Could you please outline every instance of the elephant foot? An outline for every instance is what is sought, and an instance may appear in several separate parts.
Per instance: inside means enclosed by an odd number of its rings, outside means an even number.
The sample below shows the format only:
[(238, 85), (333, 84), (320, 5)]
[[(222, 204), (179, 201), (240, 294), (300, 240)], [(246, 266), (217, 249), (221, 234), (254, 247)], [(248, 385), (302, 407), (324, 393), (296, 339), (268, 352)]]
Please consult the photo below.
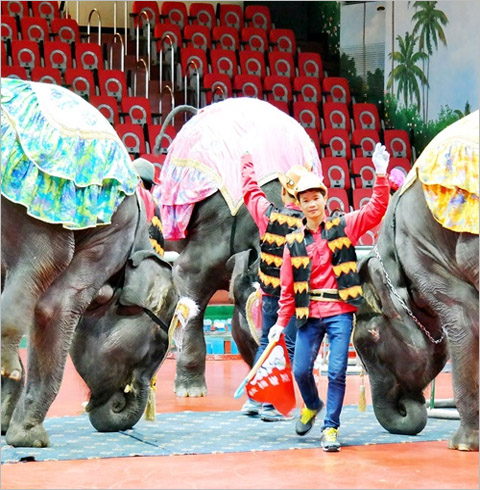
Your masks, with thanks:
[(49, 437), (42, 424), (35, 425), (27, 429), (22, 425), (11, 424), (6, 433), (6, 443), (16, 447), (46, 447), (50, 446)]
[(187, 379), (185, 378), (179, 378), (175, 379), (174, 391), (178, 397), (203, 397), (207, 395), (207, 389), (205, 381), (202, 376), (202, 379), (198, 378), (192, 379), (191, 377)]
[(466, 430), (462, 425), (460, 427), (450, 440), (448, 442), (448, 448), (463, 451), (479, 451), (479, 430)]
[(23, 371), (19, 356), (17, 351), (12, 349), (2, 349), (1, 370), (1, 376), (17, 381), (21, 380)]

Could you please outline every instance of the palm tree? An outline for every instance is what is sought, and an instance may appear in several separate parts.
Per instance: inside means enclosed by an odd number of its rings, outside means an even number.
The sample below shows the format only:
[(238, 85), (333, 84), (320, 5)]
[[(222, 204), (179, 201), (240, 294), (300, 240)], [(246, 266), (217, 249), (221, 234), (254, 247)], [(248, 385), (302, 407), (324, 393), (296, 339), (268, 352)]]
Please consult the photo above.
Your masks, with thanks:
[(414, 35), (406, 32), (403, 39), (400, 35), (396, 38), (401, 51), (396, 51), (389, 55), (397, 64), (394, 69), (390, 74), (387, 85), (387, 89), (391, 87), (395, 80), (398, 82), (397, 91), (397, 98), (403, 93), (405, 107), (408, 107), (409, 102), (415, 101), (420, 108), (420, 92), (418, 80), (423, 84), (428, 86), (428, 82), (421, 68), (416, 63), (428, 57), (424, 52), (419, 51), (415, 51), (415, 47), (417, 39)]
[[(437, 1), (415, 1), (413, 5), (416, 11), (411, 20), (416, 22), (413, 29), (413, 35), (419, 34), (419, 50), (425, 52), (429, 55), (426, 60), (427, 66), (427, 79), (429, 79), (429, 63), (430, 57), (433, 53), (433, 46), (438, 50), (438, 39), (446, 46), (447, 42), (442, 26), (446, 26), (448, 19), (443, 11), (436, 9)], [(426, 102), (424, 97), (424, 121), (428, 116), (428, 87), (426, 87)]]

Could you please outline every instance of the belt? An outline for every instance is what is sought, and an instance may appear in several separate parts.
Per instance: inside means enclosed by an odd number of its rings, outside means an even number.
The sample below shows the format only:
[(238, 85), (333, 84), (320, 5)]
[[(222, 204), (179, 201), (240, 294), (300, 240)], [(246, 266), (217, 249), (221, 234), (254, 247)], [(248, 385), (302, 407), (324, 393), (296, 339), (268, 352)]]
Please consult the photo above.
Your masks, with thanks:
[(310, 299), (314, 301), (340, 301), (340, 296), (339, 298), (338, 290), (334, 289), (319, 289), (315, 290), (309, 290)]

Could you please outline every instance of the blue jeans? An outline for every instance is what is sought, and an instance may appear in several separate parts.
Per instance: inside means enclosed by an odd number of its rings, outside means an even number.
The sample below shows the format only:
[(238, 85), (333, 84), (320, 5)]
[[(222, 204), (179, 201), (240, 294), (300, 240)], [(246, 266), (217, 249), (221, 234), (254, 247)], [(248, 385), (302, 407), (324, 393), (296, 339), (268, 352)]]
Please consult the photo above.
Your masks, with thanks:
[[(278, 317), (278, 304), (279, 298), (277, 297), (264, 295), (262, 299), (262, 333), (259, 346), (254, 359), (254, 365), (265, 350), (269, 342), (268, 339), (268, 335), (271, 328), (276, 322)], [(297, 332), (295, 315), (293, 315), (284, 330), (285, 337), (285, 341), (291, 364), (293, 365), (296, 337)], [(264, 404), (264, 408), (273, 408), (272, 404)]]
[(319, 397), (313, 374), (314, 363), (325, 334), (328, 335), (330, 350), (328, 366), (328, 383), (326, 413), (322, 429), (329, 427), (338, 428), (340, 424), (340, 414), (342, 409), (346, 384), (346, 373), (348, 362), (348, 353), (351, 334), (353, 326), (353, 313), (347, 313), (325, 318), (309, 318), (305, 325), (298, 329), (296, 340), (294, 363), (293, 364), (294, 375), (306, 407), (313, 410), (318, 410), (322, 403)]
[[(279, 298), (277, 297), (264, 295), (262, 299), (262, 333), (259, 346), (254, 359), (254, 363), (257, 361), (269, 343), (268, 339), (268, 335), (271, 328), (276, 322), (278, 317), (278, 304)], [(290, 361), (293, 365), (296, 337), (297, 332), (295, 315), (292, 317), (284, 330), (285, 337), (285, 341)]]

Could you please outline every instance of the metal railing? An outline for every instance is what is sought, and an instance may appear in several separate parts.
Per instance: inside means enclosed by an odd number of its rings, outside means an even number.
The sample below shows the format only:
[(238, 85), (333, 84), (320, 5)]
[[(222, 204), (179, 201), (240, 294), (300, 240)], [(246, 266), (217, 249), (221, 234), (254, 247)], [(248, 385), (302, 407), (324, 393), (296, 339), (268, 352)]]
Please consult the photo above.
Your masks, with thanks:
[[(167, 89), (170, 94), (171, 102), (171, 111), (173, 111), (175, 107), (175, 104), (174, 91), (169, 85), (165, 85), (162, 89), (160, 94), (159, 107), (159, 112), (162, 118), (163, 116), (163, 112), (162, 114), (163, 108), (163, 94)], [(175, 123), (174, 119), (174, 115), (172, 118), (172, 125), (173, 127)]]
[(87, 25), (87, 39), (89, 43), (90, 41), (90, 23), (93, 13), (96, 13), (98, 18), (98, 43), (101, 47), (101, 34), (102, 24), (100, 12), (95, 8), (90, 11), (88, 18)]
[(140, 60), (140, 37), (139, 33), (140, 25), (140, 20), (142, 16), (146, 19), (147, 31), (147, 68), (148, 76), (150, 73), (151, 59), (151, 31), (150, 26), (151, 28), (150, 20), (148, 14), (144, 9), (139, 14), (138, 22), (136, 28), (136, 63), (138, 64)]
[[(149, 69), (147, 64), (144, 59), (139, 59), (136, 64), (136, 68), (139, 68), (139, 65), (143, 65), (145, 69), (145, 97), (148, 98), (149, 90), (149, 77), (150, 79)], [(134, 76), (134, 96), (137, 96), (137, 81), (138, 73), (139, 72), (135, 71)]]
[(110, 62), (110, 69), (113, 69), (113, 45), (116, 44), (116, 40), (118, 39), (120, 40), (121, 48), (121, 70), (124, 71), (125, 57), (125, 47), (122, 36), (118, 33), (115, 33), (113, 36), (111, 45), (110, 46), (109, 56)]
[(159, 89), (162, 94), (163, 90), (162, 88), (163, 76), (163, 43), (167, 40), (170, 46), (171, 56), (171, 82), (172, 90), (174, 90), (175, 84), (174, 85), (175, 73), (175, 43), (173, 38), (169, 34), (165, 34), (165, 36), (161, 40), (161, 44), (159, 64)]
[[(193, 65), (195, 69), (196, 80), (197, 84), (196, 89), (196, 108), (199, 109), (200, 107), (200, 80), (199, 67), (194, 59), (190, 59), (187, 64), (185, 68), (184, 83), (184, 104), (186, 105), (188, 104), (187, 97), (187, 90), (188, 70), (190, 65)], [(186, 113), (185, 115), (185, 121), (186, 119)]]

